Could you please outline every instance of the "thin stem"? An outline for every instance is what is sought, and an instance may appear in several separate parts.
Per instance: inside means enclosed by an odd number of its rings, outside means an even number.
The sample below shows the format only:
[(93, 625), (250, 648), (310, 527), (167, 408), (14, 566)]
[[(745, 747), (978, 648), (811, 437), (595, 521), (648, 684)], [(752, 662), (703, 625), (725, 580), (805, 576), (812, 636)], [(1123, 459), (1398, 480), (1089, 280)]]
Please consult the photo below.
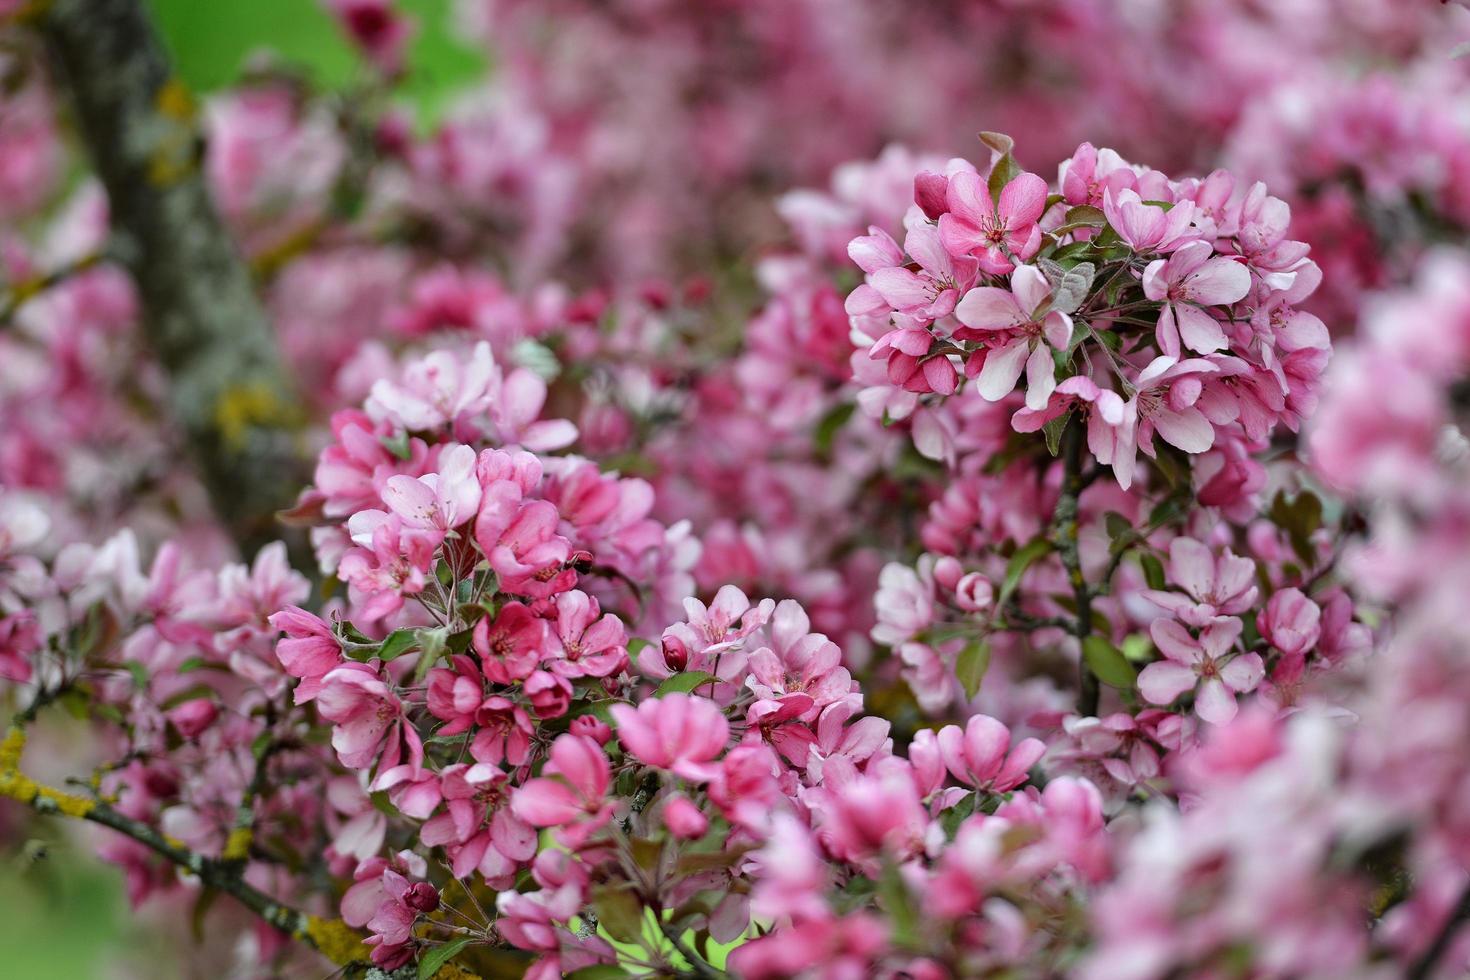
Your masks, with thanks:
[(694, 975), (709, 980), (728, 980), (729, 976), (725, 971), (717, 969), (702, 958), (682, 940), (675, 929), (665, 922), (660, 922), (661, 932), (674, 948), (688, 963)]

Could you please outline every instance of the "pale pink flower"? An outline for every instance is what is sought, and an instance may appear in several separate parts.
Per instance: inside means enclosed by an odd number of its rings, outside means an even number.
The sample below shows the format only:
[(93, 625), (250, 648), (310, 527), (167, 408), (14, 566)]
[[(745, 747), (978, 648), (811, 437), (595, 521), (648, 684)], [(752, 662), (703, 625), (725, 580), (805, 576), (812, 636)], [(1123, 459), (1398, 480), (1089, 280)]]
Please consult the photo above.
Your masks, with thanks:
[(1103, 208), (1109, 224), (1136, 252), (1169, 252), (1198, 237), (1198, 232), (1190, 226), (1194, 215), (1194, 204), (1188, 201), (1179, 201), (1167, 210), (1159, 204), (1147, 204), (1133, 188), (1125, 188), (1115, 193), (1111, 189), (1104, 192)]
[(1011, 394), (1024, 368), (1027, 378), (1026, 406), (1034, 411), (1044, 408), (1056, 387), (1053, 351), (1067, 351), (1072, 333), (1072, 320), (1066, 313), (1054, 309), (1041, 312), (1051, 299), (1052, 288), (1040, 270), (1024, 264), (1013, 271), (1010, 290), (981, 286), (966, 293), (955, 309), (955, 316), (967, 329), (954, 331), (957, 339), (984, 339), (986, 346), (984, 361), (977, 380), (978, 391), (987, 401), (998, 401)]
[(1322, 609), (1297, 588), (1285, 588), (1273, 593), (1265, 608), (1257, 615), (1257, 627), (1262, 637), (1287, 656), (1300, 658), (1315, 647), (1322, 635)]
[(452, 445), (444, 448), (439, 455), (437, 471), (416, 478), (400, 475), (389, 477), (382, 491), (382, 499), (391, 511), (399, 516), (407, 527), (444, 534), (474, 517), (481, 501), (481, 486), (476, 475), (477, 454), (469, 445)]
[(607, 677), (620, 671), (628, 664), (626, 630), (622, 621), (612, 614), (602, 614), (598, 601), (578, 589), (556, 595), (556, 616), (554, 632), (562, 647), (563, 659), (554, 659), (549, 666), (552, 671), (566, 677)]
[(1197, 352), (1204, 354), (1227, 348), (1228, 343), (1220, 322), (1202, 307), (1227, 307), (1245, 298), (1250, 291), (1251, 277), (1249, 270), (1235, 258), (1215, 255), (1211, 243), (1203, 241), (1192, 241), (1180, 246), (1169, 258), (1155, 260), (1145, 269), (1142, 279), (1143, 292), (1151, 300), (1164, 302), (1155, 332), (1162, 354), (1181, 357), (1180, 342)]
[(1134, 383), (1136, 393), (1125, 405), (1122, 420), (1114, 424), (1101, 411), (1090, 416), (1088, 429), (1089, 447), (1100, 463), (1111, 465), (1120, 486), (1125, 490), (1131, 486), (1139, 448), (1149, 457), (1154, 457), (1153, 438), (1155, 431), (1173, 446), (1191, 454), (1203, 453), (1214, 445), (1215, 435), (1211, 422), (1195, 405), (1203, 389), (1198, 375), (1217, 372), (1217, 365), (1201, 359), (1178, 360), (1161, 355), (1143, 369)]
[[(855, 239), (849, 246), (849, 255), (867, 274), (867, 283), (891, 309), (928, 322), (952, 313), (960, 295), (973, 285), (978, 274), (978, 264), (975, 259), (964, 256), (955, 257), (942, 246), (939, 233), (933, 225), (919, 224), (910, 228), (902, 251), (887, 233), (876, 227), (869, 228), (869, 235)], [(905, 253), (920, 267), (918, 272), (909, 270), (905, 264)]]
[(1216, 619), (1205, 626), (1196, 639), (1177, 620), (1158, 618), (1150, 626), (1150, 636), (1165, 659), (1147, 665), (1138, 676), (1138, 691), (1152, 704), (1166, 705), (1188, 691), (1196, 691), (1195, 710), (1201, 719), (1214, 724), (1225, 724), (1235, 716), (1237, 709), (1235, 694), (1253, 691), (1264, 677), (1264, 665), (1259, 655), (1252, 653), (1231, 654), (1242, 631), (1241, 620), (1232, 617)]
[(1170, 542), (1169, 580), (1184, 589), (1185, 593), (1150, 590), (1142, 592), (1141, 596), (1194, 628), (1204, 627), (1218, 617), (1237, 615), (1251, 609), (1258, 595), (1255, 562), (1248, 558), (1235, 556), (1228, 548), (1216, 557), (1208, 545), (1191, 538), (1179, 537)]

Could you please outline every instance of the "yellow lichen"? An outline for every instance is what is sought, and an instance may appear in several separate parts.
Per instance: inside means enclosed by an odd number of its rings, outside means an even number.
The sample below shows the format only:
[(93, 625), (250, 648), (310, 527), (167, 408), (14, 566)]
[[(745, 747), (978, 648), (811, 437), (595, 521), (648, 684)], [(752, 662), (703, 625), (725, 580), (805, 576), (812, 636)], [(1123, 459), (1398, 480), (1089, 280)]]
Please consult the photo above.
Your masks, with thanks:
[(339, 919), (325, 919), (315, 916), (308, 916), (300, 937), (310, 941), (316, 949), (334, 963), (344, 965), (355, 962), (363, 962), (369, 960), (371, 949), (363, 944), (364, 937)]
[(177, 120), (186, 121), (193, 117), (195, 104), (185, 85), (175, 77), (159, 88), (155, 100), (156, 108), (160, 114)]
[(11, 798), (42, 811), (49, 811), (80, 819), (88, 815), (96, 805), (94, 801), (37, 783), (20, 771), (19, 766), (26, 742), (25, 731), (18, 726), (12, 726), (0, 744), (0, 795)]
[(479, 976), (451, 962), (443, 965), (434, 973), (432, 980), (480, 980)]
[(221, 854), (222, 859), (228, 861), (243, 861), (248, 857), (253, 838), (252, 830), (248, 827), (241, 827), (231, 830)]
[(20, 762), (26, 743), (26, 735), (24, 729), (17, 725), (12, 725), (8, 731), (4, 739), (0, 741), (0, 774), (12, 772), (18, 770)]
[(215, 425), (227, 446), (237, 450), (244, 446), (248, 432), (257, 426), (272, 427), (288, 426), (294, 423), (295, 415), (289, 406), (283, 403), (274, 389), (261, 381), (229, 387), (220, 396), (216, 404), (214, 415)]

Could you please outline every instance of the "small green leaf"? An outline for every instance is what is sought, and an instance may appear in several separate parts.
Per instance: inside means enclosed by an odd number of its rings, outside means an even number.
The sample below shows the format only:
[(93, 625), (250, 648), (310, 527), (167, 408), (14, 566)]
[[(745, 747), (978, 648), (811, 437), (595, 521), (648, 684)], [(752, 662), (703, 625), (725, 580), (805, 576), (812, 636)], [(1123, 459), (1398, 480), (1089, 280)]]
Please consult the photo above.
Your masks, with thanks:
[(252, 742), (251, 746), (251, 750), (253, 758), (258, 761), (262, 758), (273, 740), (273, 734), (270, 729), (266, 729), (258, 734)]
[(1052, 552), (1054, 547), (1050, 541), (1044, 538), (1037, 538), (1017, 550), (1010, 559), (995, 608), (999, 610), (1004, 608), (1019, 585), (1021, 578), (1029, 567), (1036, 561)]
[(1121, 649), (1123, 654), (1130, 662), (1145, 663), (1151, 658), (1153, 646), (1150, 638), (1145, 633), (1132, 633), (1125, 637)]
[(449, 962), (462, 950), (474, 941), (473, 937), (462, 937), (433, 948), (420, 958), (417, 969), (417, 977), (421, 980), (428, 980), (434, 976), (442, 966)]
[(129, 660), (124, 662), (124, 666), (132, 676), (135, 687), (141, 690), (147, 690), (149, 683), (149, 677), (147, 669), (142, 663), (134, 660)]
[(648, 640), (638, 637), (629, 638), (626, 648), (630, 660), (635, 659), (642, 650), (652, 645)]
[(1050, 420), (1043, 425), (1043, 432), (1047, 449), (1051, 456), (1055, 457), (1059, 456), (1061, 438), (1072, 415), (1072, 409), (1069, 409), (1062, 414)]
[(386, 449), (400, 460), (407, 461), (411, 456), (409, 434), (405, 431), (400, 431), (390, 436), (382, 436), (379, 441)]
[(642, 937), (644, 922), (643, 906), (635, 893), (629, 885), (608, 885), (594, 889), (592, 897), (592, 905), (597, 914), (599, 924), (614, 940), (630, 943), (639, 942)]
[(961, 651), (956, 661), (956, 675), (965, 692), (967, 699), (973, 699), (979, 690), (991, 660), (991, 651), (989, 641), (984, 638), (977, 638)]
[(1132, 689), (1136, 680), (1136, 669), (1113, 644), (1101, 636), (1091, 635), (1083, 639), (1083, 654), (1089, 669), (1104, 683), (1116, 688), (1127, 690)]
[(890, 859), (885, 859), (881, 876), (878, 881), (876, 894), (882, 906), (888, 913), (892, 929), (892, 941), (899, 946), (905, 946), (913, 942), (917, 933), (918, 917), (912, 902), (912, 898), (896, 863)]
[(814, 446), (818, 453), (825, 456), (830, 453), (837, 434), (853, 415), (857, 405), (851, 401), (838, 404), (823, 415), (816, 425), (813, 435)]
[(1148, 586), (1151, 590), (1161, 591), (1166, 588), (1166, 580), (1163, 565), (1159, 558), (1150, 551), (1139, 556), (1140, 563)]
[(414, 648), (418, 641), (415, 630), (411, 628), (400, 628), (389, 634), (378, 648), (372, 655), (385, 662), (392, 660)]
[(599, 964), (578, 969), (564, 975), (566, 980), (621, 980), (630, 976), (625, 970), (618, 966), (603, 964)]
[(710, 683), (715, 678), (710, 674), (700, 670), (675, 674), (665, 680), (658, 688), (655, 693), (655, 697), (661, 697), (673, 693), (688, 693), (703, 685)]

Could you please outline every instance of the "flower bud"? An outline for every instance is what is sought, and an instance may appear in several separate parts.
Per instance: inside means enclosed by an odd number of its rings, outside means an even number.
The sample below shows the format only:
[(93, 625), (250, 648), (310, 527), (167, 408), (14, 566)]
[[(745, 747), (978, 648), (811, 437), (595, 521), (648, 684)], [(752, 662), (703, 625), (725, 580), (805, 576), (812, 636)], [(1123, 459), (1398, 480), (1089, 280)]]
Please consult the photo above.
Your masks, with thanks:
[(962, 609), (969, 612), (978, 612), (990, 608), (994, 599), (994, 590), (990, 581), (979, 572), (972, 572), (962, 577), (955, 586), (956, 604)]
[(440, 901), (439, 894), (433, 885), (427, 882), (419, 882), (412, 885), (402, 900), (410, 908), (422, 913), (431, 913), (437, 909)]
[(954, 590), (964, 574), (963, 567), (959, 561), (952, 556), (945, 555), (937, 559), (933, 568), (934, 581), (945, 589)]
[(213, 701), (205, 698), (197, 698), (183, 703), (167, 712), (167, 718), (184, 738), (192, 739), (198, 736), (214, 722), (218, 715), (218, 710)]
[(594, 715), (588, 714), (579, 716), (571, 721), (569, 729), (572, 733), (591, 738), (601, 745), (606, 745), (612, 737), (612, 728)]
[(944, 175), (931, 171), (922, 171), (914, 179), (914, 201), (930, 220), (936, 220), (949, 209), (946, 202), (947, 194), (948, 180)]
[(700, 838), (707, 832), (709, 824), (708, 818), (685, 796), (675, 795), (667, 800), (663, 808), (663, 818), (665, 826), (677, 838), (691, 840)]
[(689, 658), (687, 647), (678, 637), (669, 635), (662, 638), (662, 650), (665, 663), (673, 672), (681, 672), (685, 670), (688, 664)]

